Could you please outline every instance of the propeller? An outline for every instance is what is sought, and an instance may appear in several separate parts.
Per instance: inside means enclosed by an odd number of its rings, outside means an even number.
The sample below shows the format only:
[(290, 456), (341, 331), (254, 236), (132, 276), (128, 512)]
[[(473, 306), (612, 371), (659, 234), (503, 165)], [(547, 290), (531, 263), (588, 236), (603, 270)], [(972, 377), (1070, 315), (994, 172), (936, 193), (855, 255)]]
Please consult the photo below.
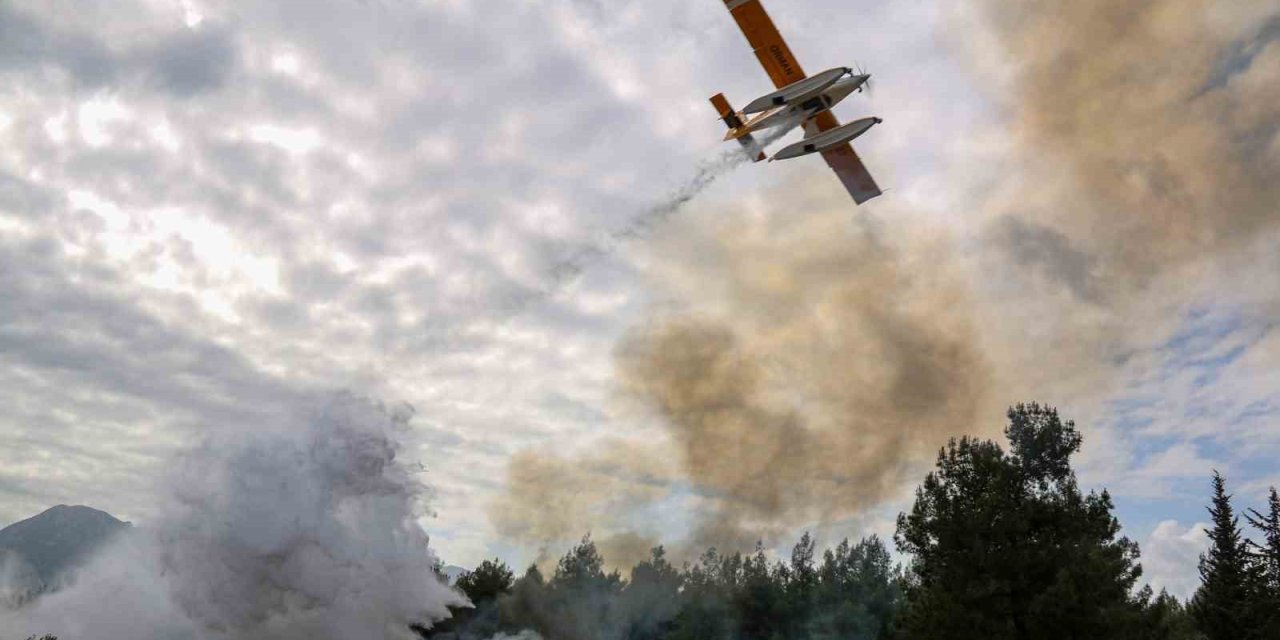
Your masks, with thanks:
[(860, 75), (865, 75), (866, 79), (863, 85), (859, 89), (860, 92), (865, 90), (869, 98), (874, 94), (873, 83), (870, 74), (867, 73), (860, 64), (855, 63), (855, 68), (859, 76)]

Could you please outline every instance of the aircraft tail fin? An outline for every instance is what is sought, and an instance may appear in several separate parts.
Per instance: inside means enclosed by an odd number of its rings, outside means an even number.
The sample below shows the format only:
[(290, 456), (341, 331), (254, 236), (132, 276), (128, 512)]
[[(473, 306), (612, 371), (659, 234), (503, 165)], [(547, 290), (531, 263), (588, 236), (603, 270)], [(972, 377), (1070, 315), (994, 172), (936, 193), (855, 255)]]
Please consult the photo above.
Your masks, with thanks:
[[(730, 130), (736, 130), (743, 126), (743, 122), (740, 116), (733, 109), (723, 93), (719, 93), (709, 99), (716, 109), (721, 119)], [(752, 157), (755, 163), (763, 160), (767, 157), (761, 146), (750, 133), (735, 136), (737, 140)]]

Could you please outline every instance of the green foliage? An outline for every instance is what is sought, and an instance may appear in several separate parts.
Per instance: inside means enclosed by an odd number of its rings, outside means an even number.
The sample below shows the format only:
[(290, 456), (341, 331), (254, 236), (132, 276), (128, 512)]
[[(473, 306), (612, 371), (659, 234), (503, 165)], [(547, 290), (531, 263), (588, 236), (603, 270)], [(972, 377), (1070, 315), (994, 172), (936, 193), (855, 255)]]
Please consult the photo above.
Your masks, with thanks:
[(617, 572), (606, 574), (604, 570), (604, 560), (588, 534), (582, 540), (580, 544), (572, 548), (559, 562), (552, 580), (552, 589), (568, 593), (583, 593), (603, 590), (608, 591), (620, 590), (622, 583), (621, 575)]
[(899, 515), (896, 540), (900, 550), (913, 556), (906, 582), (906, 604), (899, 620), (902, 638), (982, 638), (986, 639), (1129, 638), (1141, 622), (1142, 606), (1131, 593), (1140, 572), (1137, 545), (1118, 535), (1121, 526), (1111, 513), (1113, 506), (1109, 494), (1081, 493), (1069, 460), (1081, 447), (1081, 437), (1071, 421), (1062, 422), (1055, 409), (1033, 404), (1011, 408), (1005, 434), (1012, 447), (1007, 455), (995, 442), (965, 438), (951, 441), (939, 454), (936, 468), (918, 489), (911, 513)]
[(1258, 584), (1257, 572), (1251, 564), (1248, 547), (1231, 504), (1231, 496), (1226, 493), (1225, 480), (1215, 471), (1213, 479), (1213, 498), (1209, 509), (1214, 527), (1207, 533), (1211, 541), (1210, 549), (1200, 557), (1199, 568), (1202, 584), (1191, 602), (1191, 609), (1199, 627), (1210, 640), (1242, 640), (1252, 637), (1253, 623), (1249, 614)]
[(684, 572), (683, 608), (673, 623), (670, 638), (684, 639), (721, 638), (763, 639), (775, 638), (868, 640), (884, 636), (891, 626), (899, 602), (898, 574), (881, 539), (871, 536), (852, 546), (847, 539), (823, 555), (822, 564), (816, 564), (816, 544), (807, 533), (792, 550), (789, 564), (769, 563), (761, 547), (750, 555), (720, 555), (712, 548)]
[(1132, 636), (1133, 640), (1201, 640), (1203, 637), (1196, 628), (1194, 619), (1183, 604), (1163, 590), (1153, 601), (1151, 597), (1152, 593), (1150, 587), (1144, 587), (1136, 597), (1141, 609), (1141, 619)]
[(588, 536), (561, 558), (548, 581), (534, 565), (519, 579), (509, 583), (510, 572), (495, 560), (459, 578), (459, 586), (476, 605), (475, 610), (455, 610), (455, 618), (431, 629), (415, 628), (422, 636), (439, 639), (480, 639), (530, 628), (548, 640), (572, 640), (606, 638), (626, 640), (723, 640), (828, 639), (872, 640), (889, 630), (899, 597), (897, 573), (882, 542), (874, 536), (852, 545), (847, 540), (824, 554), (821, 564), (816, 563), (816, 542), (806, 533), (792, 551), (789, 563), (772, 562), (761, 545), (751, 555), (723, 555), (710, 548), (697, 563), (678, 569), (668, 561), (664, 547), (653, 548), (648, 559), (636, 565), (625, 582), (617, 572), (607, 572), (596, 546)]
[(560, 560), (549, 584), (550, 596), (547, 602), (553, 624), (542, 631), (544, 636), (574, 640), (594, 640), (605, 636), (614, 619), (616, 602), (623, 589), (623, 581), (619, 572), (605, 573), (602, 557), (590, 537), (586, 536)]
[(556, 622), (551, 618), (554, 614), (549, 608), (549, 589), (537, 565), (531, 564), (522, 577), (515, 582), (510, 593), (500, 599), (498, 605), (499, 619), (503, 628), (515, 630), (526, 628), (541, 630), (549, 629)]
[(443, 561), (437, 558), (432, 563), (432, 572), (439, 581), (447, 584), (449, 580)]
[(630, 581), (626, 585), (619, 600), (618, 617), (619, 637), (635, 640), (655, 640), (666, 637), (673, 628), (673, 621), (681, 609), (681, 590), (683, 579), (679, 571), (666, 560), (666, 551), (661, 545), (652, 549), (650, 557), (632, 569)]
[(822, 564), (818, 570), (818, 584), (811, 626), (811, 636), (816, 639), (869, 639), (887, 636), (901, 601), (900, 576), (890, 559), (888, 551), (879, 537), (871, 536), (852, 546), (845, 540), (833, 550), (825, 551)]
[(702, 554), (698, 562), (684, 571), (682, 597), (683, 605), (671, 625), (672, 629), (668, 637), (677, 640), (721, 639), (730, 637), (737, 625), (735, 612), (729, 600), (736, 587), (741, 564), (741, 555), (721, 556), (714, 547)]
[(1215, 471), (1213, 479), (1213, 495), (1209, 511), (1214, 526), (1209, 532), (1210, 549), (1200, 557), (1201, 586), (1190, 603), (1191, 612), (1203, 634), (1210, 640), (1245, 640), (1276, 637), (1265, 632), (1266, 618), (1272, 617), (1272, 612), (1264, 610), (1263, 605), (1268, 598), (1265, 560), (1254, 556), (1250, 550), (1251, 543), (1243, 535), (1222, 475)]
[(468, 608), (450, 608), (451, 618), (440, 622), (430, 629), (418, 626), (412, 628), (422, 636), (442, 638), (466, 636), (487, 637), (500, 631), (498, 599), (512, 590), (514, 573), (501, 560), (485, 561), (474, 570), (461, 574), (453, 586), (463, 593), (473, 605)]
[(455, 612), (455, 619), (418, 633), (439, 640), (479, 640), (531, 628), (547, 640), (913, 640), (917, 639), (1048, 640), (1067, 639), (1196, 640), (1280, 638), (1280, 497), (1273, 488), (1266, 510), (1244, 514), (1260, 534), (1256, 542), (1244, 538), (1220, 475), (1214, 478), (1212, 546), (1200, 562), (1203, 585), (1188, 606), (1166, 593), (1134, 588), (1141, 573), (1136, 544), (1121, 536), (1109, 493), (1082, 493), (1069, 463), (1082, 444), (1080, 432), (1053, 409), (1033, 404), (1012, 407), (1005, 433), (1009, 450), (992, 441), (967, 438), (950, 441), (917, 491), (912, 509), (898, 518), (895, 542), (911, 558), (905, 572), (893, 563), (883, 542), (874, 535), (852, 544), (847, 540), (823, 552), (806, 532), (783, 561), (774, 560), (761, 544), (750, 554), (706, 550), (696, 562), (675, 568), (660, 545), (624, 579), (619, 572), (606, 572), (604, 559), (588, 535), (561, 558), (549, 580), (533, 565), (518, 580), (500, 560), (487, 561), (458, 579), (457, 586), (476, 606)]
[(464, 593), (471, 602), (477, 606), (481, 603), (495, 600), (501, 595), (510, 591), (514, 580), (514, 574), (503, 561), (496, 559), (486, 560), (474, 570), (461, 574), (455, 582), (455, 587)]
[(758, 544), (755, 553), (745, 558), (742, 567), (739, 590), (734, 594), (733, 602), (738, 614), (738, 636), (746, 640), (765, 639), (783, 635), (788, 626), (785, 619), (785, 588), (789, 577), (782, 567), (772, 574), (769, 563), (762, 546)]
[(1251, 543), (1260, 580), (1259, 591), (1256, 605), (1259, 617), (1258, 623), (1262, 630), (1261, 637), (1280, 638), (1280, 496), (1272, 486), (1268, 499), (1268, 508), (1265, 514), (1252, 509), (1245, 515), (1249, 522), (1261, 535), (1262, 543)]

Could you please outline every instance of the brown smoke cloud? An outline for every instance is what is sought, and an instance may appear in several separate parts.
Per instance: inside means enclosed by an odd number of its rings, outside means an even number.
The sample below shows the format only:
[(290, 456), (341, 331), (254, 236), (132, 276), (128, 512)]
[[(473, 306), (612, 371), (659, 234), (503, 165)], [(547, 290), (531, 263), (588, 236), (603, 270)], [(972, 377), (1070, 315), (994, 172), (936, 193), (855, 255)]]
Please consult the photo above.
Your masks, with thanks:
[(660, 500), (668, 493), (673, 471), (649, 444), (612, 439), (579, 456), (567, 456), (552, 450), (534, 449), (518, 453), (510, 460), (508, 470), (508, 491), (490, 506), (490, 516), (499, 534), (505, 538), (539, 550), (538, 563), (544, 565), (553, 560), (550, 547), (591, 533), (611, 566), (629, 567), (648, 556), (650, 549), (657, 544), (656, 537), (618, 528), (617, 524), (639, 506)]
[[(758, 540), (774, 540), (796, 522), (821, 522), (848, 516), (892, 496), (947, 436), (972, 430), (993, 408), (991, 366), (980, 348), (972, 302), (945, 238), (911, 233), (908, 246), (869, 226), (850, 226), (846, 203), (829, 202), (826, 190), (792, 184), (778, 191), (768, 214), (747, 219), (717, 211), (654, 239), (663, 256), (651, 273), (681, 300), (697, 299), (696, 313), (661, 315), (633, 330), (615, 352), (621, 395), (658, 414), (665, 431), (643, 442), (614, 441), (578, 456), (543, 450), (516, 455), (510, 466), (510, 491), (495, 504), (493, 519), (504, 537), (538, 545), (573, 539), (591, 529), (604, 546), (628, 557), (647, 552), (652, 537), (627, 535), (627, 511), (669, 497), (674, 484), (686, 485), (696, 496), (692, 550), (710, 543), (725, 548), (748, 548)], [(805, 193), (798, 217), (789, 203)]]
[[(621, 448), (669, 447), (668, 453), (638, 458), (594, 451), (572, 457), (543, 453), (513, 461), (510, 495), (500, 503), (495, 522), (535, 522), (519, 515), (521, 499), (555, 503), (566, 491), (586, 501), (553, 526), (521, 525), (570, 540), (593, 526), (622, 534), (625, 519), (602, 516), (601, 504), (619, 505), (616, 486), (604, 502), (590, 497), (597, 468), (687, 484), (699, 498), (694, 543), (738, 547), (797, 526), (849, 517), (898, 494), (948, 436), (996, 430), (1002, 405), (1036, 398), (1063, 404), (1099, 398), (1124, 361), (1175, 323), (1208, 266), (1274, 309), (1280, 294), (1273, 274), (1247, 257), (1274, 254), (1280, 211), (1280, 4), (1194, 0), (1047, 0), (1013, 4), (993, 1), (985, 5), (990, 33), (1005, 59), (1018, 61), (1006, 96), (1016, 172), (995, 192), (963, 206), (981, 241), (967, 244), (916, 216), (904, 215), (891, 200), (876, 205), (880, 217), (851, 216), (847, 199), (818, 177), (788, 183), (757, 202), (689, 218), (653, 239), (650, 275), (663, 304), (617, 348), (618, 378), (624, 393), (659, 414), (664, 432)], [(571, 469), (571, 479), (535, 469), (536, 464)], [(669, 496), (654, 483), (639, 502)]]
[[(1017, 134), (1025, 156), (1039, 159), (1037, 181), (1020, 200), (1035, 220), (1010, 221), (1001, 230), (1013, 251), (1026, 251), (1030, 239), (1034, 260), (1048, 260), (1053, 271), (1086, 296), (1104, 286), (1119, 296), (1169, 270), (1206, 258), (1215, 259), (1274, 232), (1280, 220), (1280, 66), (1280, 4), (1273, 2), (1228, 2), (1204, 0), (1054, 1), (1016, 3), (990, 2), (987, 8), (998, 41), (1019, 66), (1015, 89)], [(1073, 254), (1036, 251), (1035, 224), (1050, 226), (1039, 235), (1057, 234), (1063, 245), (1079, 247)]]
[(687, 480), (713, 500), (700, 521), (699, 541), (739, 547), (790, 523), (820, 521), (853, 513), (876, 503), (897, 490), (911, 464), (950, 434), (972, 428), (989, 396), (990, 367), (977, 345), (970, 300), (948, 265), (945, 245), (912, 248), (933, 257), (933, 264), (912, 263), (900, 250), (868, 228), (851, 228), (845, 215), (806, 214), (741, 220), (728, 217), (700, 233), (682, 229), (685, 256), (702, 255), (706, 260), (691, 270), (687, 262), (668, 275), (701, 290), (702, 316), (663, 319), (640, 329), (618, 350), (619, 377), (627, 391), (650, 402), (665, 417)]

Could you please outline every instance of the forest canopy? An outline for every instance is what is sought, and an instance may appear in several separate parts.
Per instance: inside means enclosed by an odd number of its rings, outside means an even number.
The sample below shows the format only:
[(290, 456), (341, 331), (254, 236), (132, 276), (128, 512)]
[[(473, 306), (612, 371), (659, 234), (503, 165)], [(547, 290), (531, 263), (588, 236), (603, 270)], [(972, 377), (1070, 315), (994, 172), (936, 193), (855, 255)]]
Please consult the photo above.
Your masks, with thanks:
[(917, 490), (912, 508), (899, 516), (893, 541), (904, 562), (895, 563), (884, 540), (872, 535), (857, 541), (844, 540), (820, 553), (815, 538), (805, 533), (786, 557), (776, 557), (759, 544), (749, 553), (708, 548), (696, 561), (674, 566), (661, 545), (626, 574), (609, 570), (589, 535), (562, 557), (548, 578), (534, 564), (518, 578), (501, 560), (486, 561), (454, 584), (475, 605), (434, 626), (414, 628), (425, 638), (468, 640), (531, 629), (549, 640), (625, 639), (630, 640), (835, 640), (969, 638), (1022, 640), (1105, 639), (1173, 640), (1280, 637), (1280, 499), (1272, 489), (1268, 509), (1246, 513), (1248, 523), (1260, 533), (1256, 542), (1244, 536), (1221, 477), (1215, 475), (1210, 549), (1200, 561), (1203, 584), (1188, 604), (1142, 584), (1139, 546), (1122, 535), (1109, 492), (1082, 491), (1070, 462), (1084, 441), (1075, 424), (1050, 407), (1032, 403), (1010, 408), (1003, 443), (966, 437), (950, 440)]

